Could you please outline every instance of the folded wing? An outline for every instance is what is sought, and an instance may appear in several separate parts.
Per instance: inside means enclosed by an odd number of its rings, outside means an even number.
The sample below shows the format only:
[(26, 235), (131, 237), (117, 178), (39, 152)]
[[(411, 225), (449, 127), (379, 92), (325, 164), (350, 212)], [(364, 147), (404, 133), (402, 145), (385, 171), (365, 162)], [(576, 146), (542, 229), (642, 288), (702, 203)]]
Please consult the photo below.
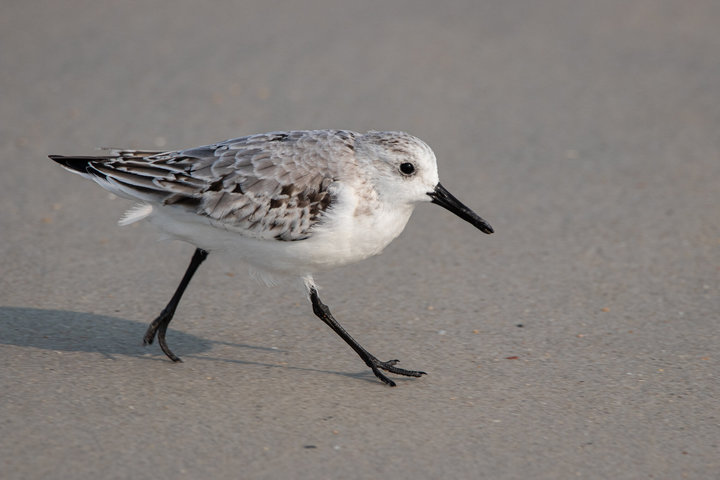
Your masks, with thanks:
[(341, 175), (343, 167), (353, 163), (355, 133), (323, 130), (280, 132), (249, 136), (191, 149), (168, 152), (128, 150), (110, 150), (108, 155), (93, 157), (50, 157), (72, 171), (91, 178), (107, 189), (121, 196), (168, 208), (182, 208), (218, 222), (219, 226), (251, 237), (292, 241), (308, 238), (314, 225), (321, 221), (324, 213), (332, 206), (331, 186)]

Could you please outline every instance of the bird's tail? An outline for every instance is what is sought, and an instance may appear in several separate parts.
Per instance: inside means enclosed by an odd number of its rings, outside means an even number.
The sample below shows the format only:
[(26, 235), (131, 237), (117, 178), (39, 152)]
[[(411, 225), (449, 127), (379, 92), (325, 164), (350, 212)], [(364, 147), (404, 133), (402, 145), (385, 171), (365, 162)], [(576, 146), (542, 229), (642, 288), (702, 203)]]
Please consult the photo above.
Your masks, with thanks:
[(167, 204), (189, 199), (185, 204), (195, 205), (200, 201), (195, 199), (199, 191), (195, 185), (191, 185), (176, 178), (176, 173), (184, 171), (182, 167), (151, 160), (161, 152), (138, 150), (105, 149), (109, 154), (96, 156), (71, 156), (49, 155), (49, 158), (58, 163), (71, 172), (92, 180), (104, 188), (119, 196), (148, 203), (160, 203)]
[(49, 155), (49, 158), (60, 164), (69, 171), (80, 175), (94, 181), (104, 188), (122, 197), (137, 200), (148, 201), (154, 199), (153, 195), (148, 195), (149, 192), (129, 185), (115, 178), (113, 163), (119, 158), (115, 156), (73, 156)]

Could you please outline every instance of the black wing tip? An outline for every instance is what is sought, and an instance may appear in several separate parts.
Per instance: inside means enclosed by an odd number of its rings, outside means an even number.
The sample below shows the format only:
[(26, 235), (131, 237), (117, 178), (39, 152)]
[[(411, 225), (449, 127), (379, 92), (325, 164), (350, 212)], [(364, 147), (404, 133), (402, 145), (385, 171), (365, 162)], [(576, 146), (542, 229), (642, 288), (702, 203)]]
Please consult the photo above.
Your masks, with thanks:
[(48, 155), (49, 158), (58, 163), (69, 169), (74, 170), (80, 172), (87, 173), (89, 164), (92, 160), (98, 160), (94, 157), (78, 157), (58, 155)]

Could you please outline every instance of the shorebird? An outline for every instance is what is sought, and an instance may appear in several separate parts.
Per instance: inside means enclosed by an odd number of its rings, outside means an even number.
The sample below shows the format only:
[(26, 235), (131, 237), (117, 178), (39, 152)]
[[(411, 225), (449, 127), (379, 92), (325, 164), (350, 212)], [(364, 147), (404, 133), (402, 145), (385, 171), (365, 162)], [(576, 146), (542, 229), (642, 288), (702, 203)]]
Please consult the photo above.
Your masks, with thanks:
[(166, 332), (186, 288), (197, 269), (211, 252), (239, 257), (246, 262), (269, 284), (287, 276), (303, 283), (315, 314), (350, 346), (381, 381), (392, 387), (396, 383), (380, 371), (419, 378), (426, 372), (396, 367), (398, 360), (380, 361), (359, 344), (338, 322), (320, 298), (312, 274), (377, 255), (401, 233), (418, 203), (429, 202), (442, 206), (487, 234), (494, 232), (491, 226), (447, 191), (439, 181), (435, 154), (425, 142), (407, 133), (371, 131), (363, 134), (345, 130), (312, 130), (263, 133), (183, 150), (161, 151), (110, 149), (102, 156), (49, 156), (70, 171), (91, 179), (114, 194), (141, 202), (126, 213), (119, 223), (123, 225), (146, 219), (170, 236), (191, 243), (196, 249), (184, 276), (168, 304), (149, 326), (144, 337), (144, 344), (152, 344), (156, 336), (162, 350), (173, 362), (182, 361), (167, 346)]

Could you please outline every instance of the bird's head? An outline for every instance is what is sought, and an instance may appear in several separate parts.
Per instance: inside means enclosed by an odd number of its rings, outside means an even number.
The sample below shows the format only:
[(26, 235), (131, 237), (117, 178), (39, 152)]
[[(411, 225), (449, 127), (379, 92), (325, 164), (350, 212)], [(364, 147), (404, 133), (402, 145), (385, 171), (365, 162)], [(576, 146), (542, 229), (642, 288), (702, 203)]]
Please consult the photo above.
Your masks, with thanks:
[(372, 170), (371, 179), (380, 197), (395, 202), (411, 205), (420, 202), (429, 201), (445, 208), (473, 225), (485, 233), (493, 233), (493, 229), (486, 221), (476, 214), (446, 190), (439, 181), (436, 158), (431, 148), (421, 140), (404, 132), (386, 132), (370, 131), (356, 139), (356, 157), (359, 162), (369, 164)]

